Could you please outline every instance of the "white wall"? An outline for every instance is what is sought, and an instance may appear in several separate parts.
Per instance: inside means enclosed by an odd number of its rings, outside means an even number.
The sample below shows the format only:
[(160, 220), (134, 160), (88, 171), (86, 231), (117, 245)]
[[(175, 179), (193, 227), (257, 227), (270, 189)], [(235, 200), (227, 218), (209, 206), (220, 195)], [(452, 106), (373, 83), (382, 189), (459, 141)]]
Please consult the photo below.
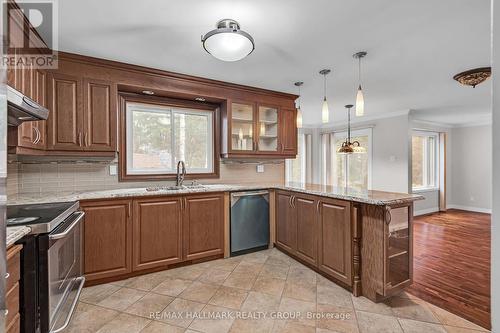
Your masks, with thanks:
[(486, 212), (490, 212), (492, 199), (492, 148), (491, 125), (484, 126), (452, 128), (451, 179), (452, 186), (451, 197), (448, 203), (448, 208), (458, 208)]
[(493, 98), (493, 170), (497, 170), (493, 175), (493, 195), (492, 236), (492, 254), (491, 258), (492, 268), (492, 272), (491, 279), (492, 283), (491, 294), (492, 298), (491, 302), (492, 318), (492, 332), (500, 332), (500, 171), (500, 77), (500, 0), (493, 0), (492, 3), (493, 8), (492, 12), (493, 20), (493, 54), (492, 58)]

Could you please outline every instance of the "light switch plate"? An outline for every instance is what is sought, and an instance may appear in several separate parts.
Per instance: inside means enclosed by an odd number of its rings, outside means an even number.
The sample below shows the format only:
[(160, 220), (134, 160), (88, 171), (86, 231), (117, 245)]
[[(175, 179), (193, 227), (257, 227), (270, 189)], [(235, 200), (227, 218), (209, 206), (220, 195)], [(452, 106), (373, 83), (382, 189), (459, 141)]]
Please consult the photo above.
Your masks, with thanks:
[(264, 171), (264, 165), (260, 164), (258, 165), (257, 166), (257, 172), (259, 173), (263, 173)]
[(109, 174), (112, 175), (117, 175), (117, 165), (110, 165), (109, 168)]

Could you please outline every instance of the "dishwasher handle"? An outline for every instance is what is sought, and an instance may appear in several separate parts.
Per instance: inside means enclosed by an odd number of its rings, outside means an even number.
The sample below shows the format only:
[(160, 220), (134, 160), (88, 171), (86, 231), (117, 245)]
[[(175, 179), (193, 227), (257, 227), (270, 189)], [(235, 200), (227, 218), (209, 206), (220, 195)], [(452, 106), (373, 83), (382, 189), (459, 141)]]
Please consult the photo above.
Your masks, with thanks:
[(235, 198), (247, 196), (254, 196), (265, 195), (269, 194), (269, 191), (259, 191), (255, 192), (242, 192), (232, 193), (231, 196)]

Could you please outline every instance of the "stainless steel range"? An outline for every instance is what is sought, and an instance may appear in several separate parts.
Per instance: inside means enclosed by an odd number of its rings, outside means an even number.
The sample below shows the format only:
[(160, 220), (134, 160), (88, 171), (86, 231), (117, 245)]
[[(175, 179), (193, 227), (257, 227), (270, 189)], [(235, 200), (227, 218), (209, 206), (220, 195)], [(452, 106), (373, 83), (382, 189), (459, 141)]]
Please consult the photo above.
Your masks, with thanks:
[(57, 333), (65, 329), (69, 324), (85, 280), (83, 276), (82, 249), (82, 231), (81, 222), (85, 213), (80, 211), (78, 202), (65, 202), (29, 205), (16, 205), (7, 207), (7, 226), (29, 226), (32, 230), (31, 234), (21, 240), (23, 246), (21, 263), (22, 267), (21, 316), (21, 332)]

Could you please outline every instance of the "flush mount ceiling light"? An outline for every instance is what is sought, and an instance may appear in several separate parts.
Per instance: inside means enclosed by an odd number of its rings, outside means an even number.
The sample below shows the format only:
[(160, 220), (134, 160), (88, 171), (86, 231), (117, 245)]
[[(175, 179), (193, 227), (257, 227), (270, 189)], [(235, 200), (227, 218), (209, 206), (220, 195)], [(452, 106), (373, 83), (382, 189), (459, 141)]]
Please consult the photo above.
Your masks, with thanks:
[(358, 88), (356, 98), (356, 116), (363, 116), (364, 114), (364, 98), (362, 89), (361, 84), (361, 59), (367, 55), (367, 52), (363, 51), (354, 54), (353, 57), (358, 60)]
[(322, 123), (328, 123), (329, 121), (329, 109), (326, 94), (326, 75), (327, 75), (332, 71), (329, 69), (323, 69), (318, 73), (324, 76), (324, 97), (322, 107)]
[(294, 85), (298, 87), (298, 95), (299, 95), (298, 99), (297, 112), (297, 116), (296, 120), (297, 128), (302, 128), (302, 114), (300, 100), (301, 99), (300, 88), (303, 84), (305, 82), (300, 81), (299, 82), (295, 82)]
[(475, 86), (483, 82), (488, 79), (491, 75), (491, 67), (481, 67), (483, 68), (478, 68), (462, 72), (455, 75), (453, 79), (464, 85), (471, 86), (475, 89)]
[(354, 154), (366, 153), (366, 149), (360, 145), (361, 144), (357, 141), (351, 142), (351, 132), (350, 119), (351, 119), (350, 115), (351, 109), (354, 105), (349, 104), (344, 106), (347, 110), (348, 116), (348, 134), (346, 139), (342, 144), (340, 148), (337, 151), (338, 154), (344, 154), (342, 155), (356, 153)]
[(235, 20), (229, 19), (223, 19), (216, 23), (216, 29), (209, 32), (203, 36), (201, 40), (204, 48), (211, 55), (220, 60), (229, 62), (241, 60), (250, 54), (255, 48), (254, 41), (250, 34), (241, 30), (239, 24)]

